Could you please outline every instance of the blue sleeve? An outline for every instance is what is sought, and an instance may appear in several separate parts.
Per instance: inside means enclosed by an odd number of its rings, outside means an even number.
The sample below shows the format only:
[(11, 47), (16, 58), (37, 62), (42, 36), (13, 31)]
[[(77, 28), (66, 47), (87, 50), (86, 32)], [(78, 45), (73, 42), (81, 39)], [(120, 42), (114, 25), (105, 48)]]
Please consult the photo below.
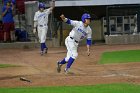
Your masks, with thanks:
[(6, 9), (5, 5), (2, 9), (2, 14)]
[(91, 39), (87, 39), (87, 45), (90, 45), (91, 47), (92, 41)]
[(71, 20), (69, 18), (66, 22), (67, 24), (71, 24)]

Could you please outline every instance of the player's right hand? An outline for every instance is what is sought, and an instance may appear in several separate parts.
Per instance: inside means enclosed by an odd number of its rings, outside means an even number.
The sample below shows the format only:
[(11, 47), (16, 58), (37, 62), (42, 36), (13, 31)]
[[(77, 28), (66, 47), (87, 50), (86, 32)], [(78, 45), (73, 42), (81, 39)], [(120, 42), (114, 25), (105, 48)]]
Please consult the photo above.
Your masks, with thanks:
[(36, 29), (34, 27), (33, 31), (34, 35), (36, 33)]

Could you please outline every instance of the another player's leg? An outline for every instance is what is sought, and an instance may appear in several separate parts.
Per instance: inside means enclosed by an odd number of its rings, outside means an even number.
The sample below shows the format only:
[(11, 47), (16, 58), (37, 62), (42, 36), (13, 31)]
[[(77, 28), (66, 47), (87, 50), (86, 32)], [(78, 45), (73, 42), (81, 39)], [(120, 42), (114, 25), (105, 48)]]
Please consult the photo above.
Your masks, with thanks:
[(47, 50), (44, 44), (46, 43), (41, 43), (41, 53), (40, 51), (41, 57)]
[(45, 44), (46, 43), (41, 43), (41, 55), (45, 54), (45, 52), (46, 54), (48, 49)]
[(42, 38), (43, 46), (43, 54), (47, 53), (48, 47), (47, 49), (46, 43), (45, 45), (46, 40), (47, 28), (43, 28), (42, 31), (41, 40)]
[(41, 43), (41, 48), (40, 46), (41, 50), (40, 55), (43, 56), (43, 52), (44, 48), (43, 43)]
[(42, 28), (38, 27), (38, 34), (40, 45), (40, 54), (42, 57), (44, 48), (43, 44), (42, 33)]
[(41, 38), (41, 57), (44, 53), (44, 49), (46, 48), (45, 44), (46, 38), (46, 33), (45, 29), (42, 28), (41, 31), (40, 40)]
[(45, 43), (43, 43), (44, 47), (44, 51), (42, 51), (46, 54), (47, 54), (48, 48)]

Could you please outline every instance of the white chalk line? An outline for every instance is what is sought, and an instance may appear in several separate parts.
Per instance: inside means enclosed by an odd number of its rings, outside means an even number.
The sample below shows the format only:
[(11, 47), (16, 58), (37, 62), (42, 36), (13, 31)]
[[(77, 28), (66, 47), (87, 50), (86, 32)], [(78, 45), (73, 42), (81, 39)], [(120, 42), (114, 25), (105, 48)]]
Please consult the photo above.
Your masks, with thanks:
[(100, 76), (102, 77), (111, 77), (120, 76), (129, 77), (136, 78), (140, 78), (140, 76), (133, 75), (127, 74), (112, 74), (108, 75)]

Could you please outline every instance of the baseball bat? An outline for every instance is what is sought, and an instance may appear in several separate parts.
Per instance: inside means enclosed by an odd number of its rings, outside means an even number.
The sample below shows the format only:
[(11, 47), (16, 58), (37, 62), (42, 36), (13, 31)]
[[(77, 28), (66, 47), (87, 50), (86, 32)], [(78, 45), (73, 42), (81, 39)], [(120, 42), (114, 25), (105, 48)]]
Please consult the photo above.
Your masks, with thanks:
[(20, 77), (21, 82), (22, 81), (30, 82), (32, 81), (24, 77)]

